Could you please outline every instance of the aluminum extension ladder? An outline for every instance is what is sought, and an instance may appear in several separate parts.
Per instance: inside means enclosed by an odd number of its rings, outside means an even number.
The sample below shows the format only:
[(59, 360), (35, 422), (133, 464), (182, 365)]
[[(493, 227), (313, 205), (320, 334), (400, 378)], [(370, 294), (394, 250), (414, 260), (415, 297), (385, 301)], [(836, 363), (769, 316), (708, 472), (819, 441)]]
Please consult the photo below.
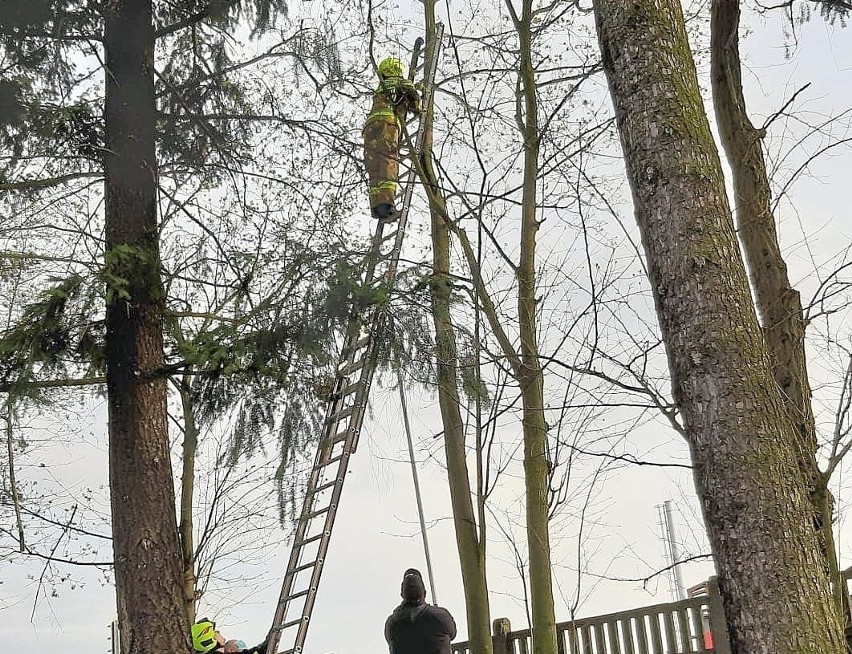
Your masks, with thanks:
[[(366, 324), (363, 317), (354, 312), (349, 321), (316, 455), (308, 481), (302, 510), (299, 517), (284, 580), (267, 642), (267, 654), (277, 654), (279, 642), (292, 643), (280, 654), (300, 654), (303, 650), (351, 454), (355, 452), (367, 405), (378, 353), (374, 337), (383, 322), (382, 311), (377, 309)], [(392, 287), (396, 276), (416, 175), (416, 167), (411, 164), (402, 176), (403, 200), (396, 222), (377, 221), (364, 275), (364, 284), (375, 289)], [(424, 75), (423, 106), (425, 111), (431, 106), (434, 78), (444, 27), (438, 23), (435, 34), (435, 51)], [(414, 141), (414, 152), (408, 152), (408, 158), (419, 156), (423, 145), (425, 121), (423, 114), (419, 119)], [(422, 42), (420, 38), (414, 49), (410, 74), (413, 78)]]

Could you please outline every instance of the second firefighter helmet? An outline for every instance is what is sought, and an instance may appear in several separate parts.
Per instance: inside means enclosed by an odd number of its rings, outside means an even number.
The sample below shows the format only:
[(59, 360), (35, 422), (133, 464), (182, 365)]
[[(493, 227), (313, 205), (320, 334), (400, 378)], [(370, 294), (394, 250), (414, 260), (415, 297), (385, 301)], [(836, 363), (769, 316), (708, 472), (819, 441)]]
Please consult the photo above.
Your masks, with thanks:
[(207, 654), (216, 648), (218, 644), (215, 632), (215, 623), (207, 619), (203, 619), (191, 626), (191, 636), (192, 642), (195, 652), (202, 654)]
[(383, 79), (391, 77), (402, 77), (404, 72), (404, 66), (401, 60), (395, 57), (387, 57), (379, 63), (378, 68), (379, 76)]

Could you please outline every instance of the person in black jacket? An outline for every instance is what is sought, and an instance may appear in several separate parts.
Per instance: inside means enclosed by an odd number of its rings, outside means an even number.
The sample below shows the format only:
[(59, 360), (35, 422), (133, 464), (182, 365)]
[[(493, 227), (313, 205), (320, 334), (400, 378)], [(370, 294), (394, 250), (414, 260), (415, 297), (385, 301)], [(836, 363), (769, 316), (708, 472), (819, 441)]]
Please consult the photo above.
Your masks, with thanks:
[(425, 600), (426, 594), (425, 587), (420, 572), (415, 569), (408, 569), (404, 574), (401, 586), (402, 602), (388, 618), (385, 624), (385, 637), (388, 643), (390, 654), (451, 654), (451, 641), (456, 635), (456, 624), (451, 614), (444, 608), (427, 604)]

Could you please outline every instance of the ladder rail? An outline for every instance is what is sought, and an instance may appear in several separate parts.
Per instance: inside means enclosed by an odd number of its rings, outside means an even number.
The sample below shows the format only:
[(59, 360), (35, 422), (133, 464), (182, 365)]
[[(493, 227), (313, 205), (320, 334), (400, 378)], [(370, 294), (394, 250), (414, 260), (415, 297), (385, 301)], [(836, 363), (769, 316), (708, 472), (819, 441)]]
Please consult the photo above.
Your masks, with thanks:
[[(267, 654), (276, 654), (283, 632), (296, 627), (292, 646), (281, 654), (301, 654), (305, 642), (351, 457), (356, 450), (365, 416), (373, 378), (378, 363), (379, 347), (375, 337), (384, 321), (383, 311), (376, 310), (367, 325), (356, 309), (349, 318), (331, 395), (306, 489), (276, 610), (267, 640)], [(416, 178), (416, 165), (412, 165), (404, 175), (402, 204), (397, 222), (377, 221), (363, 276), (364, 284), (392, 289), (397, 272)], [(423, 106), (428, 108), (431, 102), (438, 55), (443, 34), (443, 25), (439, 23), (435, 31), (436, 50), (424, 75)], [(409, 152), (410, 158), (419, 157), (425, 137), (425, 114), (420, 114), (413, 152)], [(287, 620), (292, 601), (303, 599), (300, 617)], [(308, 561), (302, 561), (307, 548), (315, 543), (317, 550)], [(309, 570), (310, 576), (307, 587), (297, 589), (296, 580), (304, 578)], [(417, 43), (411, 69), (415, 69), (416, 56), (422, 44)], [(393, 236), (391, 250), (382, 251), (382, 247)], [(397, 231), (384, 238), (384, 229), (389, 226)], [(326, 478), (337, 463), (334, 480)], [(311, 531), (320, 521), (323, 528), (317, 533)], [(349, 378), (356, 374), (358, 381), (353, 383)], [(330, 490), (330, 496), (321, 499)]]
[[(306, 489), (305, 501), (298, 521), (285, 577), (273, 621), (273, 629), (270, 633), (270, 644), (276, 645), (281, 633), (274, 628), (284, 623), (289, 602), (288, 602), (297, 573), (293, 571), (300, 566), (304, 543), (308, 530), (312, 523), (308, 516), (316, 498), (316, 491), (323, 473), (324, 465), (329, 457), (334, 445), (332, 441), (337, 432), (338, 421), (325, 421)], [(351, 364), (355, 359), (356, 352), (354, 346), (360, 330), (360, 320), (353, 319), (348, 326), (342, 354), (342, 365)], [(334, 397), (327, 410), (328, 415), (334, 415), (344, 398)], [(348, 461), (349, 453), (345, 447), (339, 462)], [(345, 376), (338, 375), (336, 387), (340, 385), (340, 380), (345, 381)], [(323, 536), (327, 530), (324, 524)], [(372, 345), (368, 342), (366, 348)], [(351, 426), (346, 427), (351, 430)]]
[[(297, 628), (294, 647), (287, 651), (300, 652), (305, 639), (323, 568), (350, 458), (354, 451), (366, 411), (369, 389), (375, 369), (377, 350), (371, 331), (366, 340), (361, 357), (367, 357), (367, 363), (360, 370), (359, 389), (355, 392), (351, 406), (355, 410), (345, 418), (326, 421), (306, 490), (305, 502), (299, 519), (286, 573), (268, 642), (268, 652), (275, 652), (284, 625)], [(330, 498), (325, 512), (321, 535), (315, 559), (309, 564), (302, 566), (303, 544), (312, 522), (312, 511), (327, 459), (335, 448), (334, 436), (339, 432), (340, 423), (346, 423), (346, 433)], [(300, 591), (305, 598), (300, 619), (285, 623), (290, 600), (294, 599), (293, 588), (297, 574), (312, 568), (310, 580), (305, 591)], [(334, 414), (345, 398), (334, 398), (327, 413)], [(343, 353), (344, 364), (352, 361), (354, 353)], [(338, 374), (338, 389), (346, 380), (346, 376)], [(358, 330), (349, 330), (357, 336)]]

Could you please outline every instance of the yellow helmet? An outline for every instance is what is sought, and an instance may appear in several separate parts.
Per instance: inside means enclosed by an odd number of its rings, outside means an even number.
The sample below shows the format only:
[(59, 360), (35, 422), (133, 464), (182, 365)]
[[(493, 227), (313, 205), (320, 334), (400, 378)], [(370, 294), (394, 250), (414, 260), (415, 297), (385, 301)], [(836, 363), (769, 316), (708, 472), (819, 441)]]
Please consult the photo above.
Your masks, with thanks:
[(207, 654), (213, 650), (218, 646), (217, 640), (215, 634), (215, 623), (205, 618), (191, 626), (191, 637), (194, 650), (202, 654)]
[(393, 57), (388, 57), (379, 62), (378, 69), (379, 76), (383, 78), (394, 77), (402, 77), (404, 72), (404, 66), (400, 59)]

